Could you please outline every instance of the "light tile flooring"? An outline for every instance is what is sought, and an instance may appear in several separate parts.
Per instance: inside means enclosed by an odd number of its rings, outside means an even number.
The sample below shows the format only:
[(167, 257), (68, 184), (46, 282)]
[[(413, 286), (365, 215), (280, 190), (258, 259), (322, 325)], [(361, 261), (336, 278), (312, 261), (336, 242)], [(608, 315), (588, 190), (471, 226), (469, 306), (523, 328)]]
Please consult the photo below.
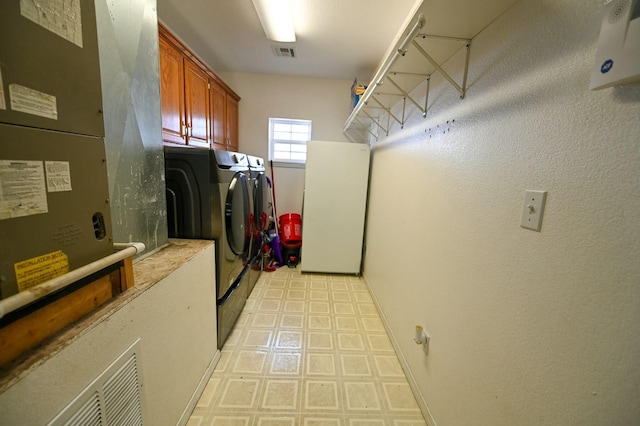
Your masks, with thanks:
[(301, 274), (299, 270), (284, 267), (276, 271), (262, 274), (221, 353), (221, 358), (189, 421), (188, 426), (303, 425), (307, 426), (426, 425), (364, 281), (360, 277), (311, 274)]

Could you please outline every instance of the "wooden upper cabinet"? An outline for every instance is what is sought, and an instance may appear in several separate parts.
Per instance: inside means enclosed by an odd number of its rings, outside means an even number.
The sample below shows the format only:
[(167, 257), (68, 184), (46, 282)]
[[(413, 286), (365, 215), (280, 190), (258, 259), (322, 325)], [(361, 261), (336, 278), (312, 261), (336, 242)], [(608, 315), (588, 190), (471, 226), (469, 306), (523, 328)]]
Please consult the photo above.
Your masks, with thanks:
[(159, 24), (160, 68), (163, 141), (167, 144), (175, 144), (238, 151), (238, 103), (240, 98), (187, 48), (161, 24)]
[(209, 117), (210, 113), (209, 102), (209, 79), (207, 74), (189, 60), (185, 60), (185, 93), (187, 137), (188, 145), (192, 145), (206, 147), (210, 147), (209, 140)]
[(239, 132), (238, 127), (239, 127), (238, 118), (239, 113), (238, 110), (238, 100), (228, 94), (226, 101), (226, 124), (227, 144), (228, 150), (233, 151), (238, 151), (239, 147), (239, 140), (238, 136)]
[(210, 81), (210, 86), (211, 123), (211, 139), (213, 148), (227, 150), (226, 121), (226, 107), (227, 97), (225, 89), (214, 81)]
[(238, 105), (239, 99), (235, 93), (229, 92), (220, 84), (214, 80), (210, 80), (211, 112), (211, 123), (212, 147), (215, 149), (222, 149), (232, 151), (238, 151), (239, 146), (238, 141)]
[(162, 120), (162, 128), (163, 140), (170, 143), (186, 144), (184, 106), (184, 60), (182, 54), (172, 46), (162, 39), (160, 39), (159, 47), (160, 67), (161, 100)]

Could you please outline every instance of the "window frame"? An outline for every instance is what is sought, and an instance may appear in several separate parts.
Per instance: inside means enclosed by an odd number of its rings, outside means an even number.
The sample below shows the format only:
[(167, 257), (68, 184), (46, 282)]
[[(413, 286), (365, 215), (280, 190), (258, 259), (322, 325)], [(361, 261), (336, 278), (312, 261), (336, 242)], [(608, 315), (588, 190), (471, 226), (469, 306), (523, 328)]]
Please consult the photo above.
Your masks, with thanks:
[[(273, 164), (283, 167), (304, 168), (306, 164), (306, 146), (308, 141), (312, 139), (312, 120), (302, 119), (276, 118), (271, 117), (269, 119), (269, 160), (273, 162)], [(305, 141), (299, 141), (279, 139), (274, 138), (275, 128), (277, 124), (296, 125), (305, 125), (308, 129), (308, 139)], [(274, 158), (276, 142), (291, 145), (301, 145), (305, 146), (305, 160), (300, 160), (290, 159)]]

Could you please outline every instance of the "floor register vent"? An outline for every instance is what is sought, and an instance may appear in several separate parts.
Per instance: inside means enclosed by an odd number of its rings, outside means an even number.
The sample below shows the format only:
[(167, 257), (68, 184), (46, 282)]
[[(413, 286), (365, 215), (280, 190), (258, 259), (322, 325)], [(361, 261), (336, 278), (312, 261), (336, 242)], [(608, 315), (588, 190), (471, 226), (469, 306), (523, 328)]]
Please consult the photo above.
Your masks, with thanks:
[(142, 386), (142, 378), (139, 372), (139, 339), (138, 339), (83, 391), (47, 425), (52, 426), (96, 426), (125, 425), (130, 426), (143, 425), (143, 416), (141, 392)]

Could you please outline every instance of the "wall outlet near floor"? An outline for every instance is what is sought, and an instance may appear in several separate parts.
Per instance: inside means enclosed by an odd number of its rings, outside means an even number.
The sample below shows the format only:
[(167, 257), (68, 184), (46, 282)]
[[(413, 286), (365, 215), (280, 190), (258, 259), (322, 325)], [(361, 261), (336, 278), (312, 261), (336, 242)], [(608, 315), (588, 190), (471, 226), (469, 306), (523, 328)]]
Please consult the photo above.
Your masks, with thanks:
[(539, 232), (541, 228), (542, 218), (544, 210), (547, 192), (543, 191), (525, 190), (525, 199), (522, 214), (521, 223), (521, 227), (534, 230)]

